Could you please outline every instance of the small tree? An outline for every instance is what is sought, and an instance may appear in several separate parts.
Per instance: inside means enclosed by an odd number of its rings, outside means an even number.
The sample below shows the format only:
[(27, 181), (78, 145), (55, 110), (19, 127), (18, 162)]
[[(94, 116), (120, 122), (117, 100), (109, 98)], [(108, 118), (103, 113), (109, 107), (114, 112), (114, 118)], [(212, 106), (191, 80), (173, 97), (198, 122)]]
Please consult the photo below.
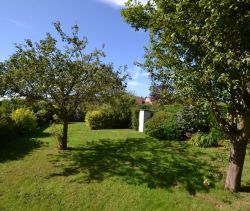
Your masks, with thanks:
[(71, 36), (66, 35), (61, 28), (60, 22), (56, 22), (54, 25), (61, 38), (63, 47), (59, 48), (57, 44), (58, 41), (48, 33), (45, 39), (35, 42), (29, 40), (25, 40), (25, 44), (16, 46), (17, 50), (6, 63), (7, 69), (6, 77), (9, 85), (9, 89), (12, 93), (24, 96), (28, 99), (37, 100), (45, 100), (58, 117), (63, 121), (63, 130), (59, 144), (59, 149), (63, 150), (67, 149), (67, 141), (68, 123), (70, 115), (75, 112), (82, 101), (92, 101), (111, 97), (124, 90), (125, 85), (124, 81), (126, 77), (122, 75), (120, 71), (114, 72), (112, 64), (105, 64), (101, 62), (100, 58), (106, 55), (100, 50), (95, 50), (90, 53), (85, 53), (88, 42), (85, 37), (81, 39), (78, 35), (79, 29), (77, 25), (73, 26)]
[[(177, 1), (167, 0), (151, 0), (145, 5), (135, 0), (129, 0), (125, 9), (122, 10), (122, 14), (127, 22), (137, 29), (143, 29), (149, 31), (150, 41), (150, 45), (146, 50), (144, 67), (147, 68), (153, 79), (157, 81), (173, 81), (175, 85), (185, 96), (208, 103), (218, 122), (231, 141), (231, 150), (229, 162), (229, 167), (226, 180), (225, 187), (232, 191), (238, 191), (240, 187), (242, 173), (246, 150), (246, 146), (250, 138), (250, 26), (250, 2), (242, 0), (200, 0), (196, 1), (190, 0), (181, 0)], [(227, 117), (222, 114), (222, 108), (226, 105), (228, 112)]]

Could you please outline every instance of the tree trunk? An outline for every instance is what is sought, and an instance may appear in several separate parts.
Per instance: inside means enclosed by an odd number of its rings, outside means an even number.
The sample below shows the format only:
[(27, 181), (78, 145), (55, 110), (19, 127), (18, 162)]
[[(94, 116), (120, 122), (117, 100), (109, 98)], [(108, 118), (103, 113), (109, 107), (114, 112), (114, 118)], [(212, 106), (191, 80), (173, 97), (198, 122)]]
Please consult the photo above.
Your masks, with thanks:
[(242, 141), (243, 142), (237, 141), (236, 141), (232, 144), (231, 148), (229, 162), (229, 166), (228, 170), (225, 184), (225, 188), (231, 191), (235, 192), (239, 191), (241, 184), (241, 179), (244, 161), (245, 160), (246, 148), (247, 145), (246, 142)]
[(63, 122), (63, 129), (62, 136), (59, 142), (59, 149), (62, 150), (66, 150), (67, 148), (67, 143), (68, 127), (68, 119), (64, 119)]

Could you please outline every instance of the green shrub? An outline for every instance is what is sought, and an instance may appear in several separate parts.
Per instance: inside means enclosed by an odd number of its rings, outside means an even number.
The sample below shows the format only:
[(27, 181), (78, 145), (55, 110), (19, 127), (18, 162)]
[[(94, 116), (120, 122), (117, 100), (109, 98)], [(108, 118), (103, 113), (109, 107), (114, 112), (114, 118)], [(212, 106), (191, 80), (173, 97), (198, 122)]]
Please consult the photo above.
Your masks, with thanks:
[(15, 128), (19, 133), (26, 134), (32, 132), (36, 129), (37, 125), (37, 119), (35, 115), (31, 110), (24, 108), (19, 108), (11, 113), (11, 118), (14, 124)]
[(178, 113), (178, 122), (183, 131), (188, 132), (196, 132), (200, 131), (205, 133), (209, 132), (210, 127), (210, 123), (209, 119), (210, 113), (209, 109), (207, 107), (197, 106), (186, 106), (179, 112)]
[[(35, 101), (37, 102), (33, 102), (31, 105), (27, 106), (25, 106), (32, 110), (35, 114), (37, 119), (37, 122), (39, 126), (45, 125), (53, 121), (53, 116), (54, 112), (52, 108), (49, 106), (47, 102), (43, 101)], [(21, 106), (22, 108), (24, 107), (22, 106)]]
[(132, 109), (131, 114), (131, 128), (135, 130), (138, 130), (139, 126), (139, 114), (140, 110), (136, 107)]
[(53, 116), (52, 112), (46, 109), (42, 109), (35, 112), (35, 113), (37, 120), (38, 125), (40, 126), (50, 123), (48, 122), (52, 122), (53, 118)]
[(164, 107), (160, 109), (162, 109), (166, 112), (173, 114), (177, 114), (180, 110), (181, 111), (183, 106), (179, 104), (172, 104), (168, 105), (162, 106)]
[(93, 130), (104, 129), (119, 128), (119, 120), (115, 114), (115, 113), (110, 110), (106, 109), (102, 109), (104, 110), (91, 111), (86, 114), (86, 119), (85, 117), (86, 124), (89, 128)]
[(13, 129), (12, 125), (10, 121), (10, 118), (4, 115), (3, 116), (0, 112), (0, 140), (2, 140), (2, 138), (9, 138), (12, 134), (13, 136)]
[(214, 147), (218, 146), (218, 141), (223, 137), (220, 131), (219, 131), (214, 128), (212, 128), (208, 134), (200, 132), (194, 134), (189, 141), (188, 141), (191, 145), (205, 148), (210, 147)]
[(198, 133), (193, 134), (191, 138), (189, 139), (188, 143), (191, 145), (201, 147), (203, 146), (203, 143), (201, 139), (203, 135), (204, 137), (204, 133), (200, 132), (196, 132)]
[[(187, 133), (193, 133), (197, 132), (210, 133), (208, 132), (212, 130), (212, 128), (216, 129), (212, 132), (216, 132), (218, 136), (224, 136), (224, 135), (220, 130), (220, 128), (213, 113), (207, 103), (203, 102), (204, 103), (197, 103), (194, 105), (184, 106), (182, 110), (177, 113), (177, 121), (184, 134)], [(227, 111), (227, 109), (225, 105), (219, 105), (220, 112), (222, 113), (224, 117), (226, 117)]]
[(53, 122), (56, 123), (61, 123), (62, 121), (57, 114), (55, 114), (51, 117), (53, 117)]
[(87, 126), (91, 129), (113, 129), (124, 128), (128, 128), (130, 127), (131, 117), (131, 111), (130, 109), (121, 107), (120, 109), (116, 107), (117, 108), (115, 108), (110, 105), (103, 105), (103, 106), (96, 110), (92, 111), (88, 111), (85, 117), (85, 121)]
[(155, 115), (145, 123), (145, 133), (149, 135), (150, 136), (161, 139), (170, 140), (182, 140), (182, 132), (179, 126), (178, 125), (177, 118), (175, 114), (164, 111), (160, 111), (156, 113), (155, 114)]
[(114, 114), (112, 114), (112, 112), (105, 110), (95, 110), (97, 111), (93, 111), (87, 112), (85, 119), (86, 123), (86, 127), (87, 126), (91, 129), (104, 129), (113, 128), (114, 124)]
[(177, 120), (177, 119), (176, 115), (173, 115), (173, 114), (169, 116), (165, 121), (163, 126), (164, 134), (164, 139), (169, 140), (181, 140), (182, 138), (182, 131), (178, 125)]
[(227, 138), (224, 133), (225, 132), (223, 132), (220, 130), (216, 128), (211, 128), (210, 132), (209, 133), (210, 137), (211, 136), (218, 141), (224, 139), (226, 139)]
[(13, 135), (13, 126), (10, 117), (10, 108), (8, 102), (9, 101), (3, 101), (1, 102), (0, 111), (0, 139), (1, 141), (5, 140), (9, 138)]
[(163, 111), (158, 111), (160, 112), (155, 113), (155, 115), (145, 123), (145, 133), (150, 136), (153, 137), (161, 139), (165, 139), (166, 136), (165, 131), (165, 124), (167, 119), (168, 119), (170, 115), (171, 114)]

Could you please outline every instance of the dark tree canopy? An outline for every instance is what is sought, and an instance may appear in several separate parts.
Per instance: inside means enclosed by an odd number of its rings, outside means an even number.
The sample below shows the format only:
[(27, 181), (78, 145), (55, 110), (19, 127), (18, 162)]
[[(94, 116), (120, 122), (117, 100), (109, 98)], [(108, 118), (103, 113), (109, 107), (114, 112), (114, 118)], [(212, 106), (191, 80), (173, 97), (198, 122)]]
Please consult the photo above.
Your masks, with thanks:
[[(152, 80), (159, 82), (174, 81), (174, 86), (184, 96), (205, 102), (208, 102), (215, 115), (218, 122), (222, 128), (230, 138), (232, 145), (228, 175), (226, 182), (226, 188), (235, 191), (239, 189), (242, 170), (244, 161), (246, 145), (250, 137), (250, 2), (245, 0), (200, 0), (196, 1), (188, 0), (181, 0), (177, 1), (169, 0), (150, 0), (145, 6), (137, 1), (129, 0), (122, 11), (122, 15), (129, 24), (137, 30), (142, 29), (148, 31), (150, 38), (150, 45), (146, 48), (145, 55), (145, 62), (143, 66), (150, 72)], [(228, 112), (227, 116), (222, 115), (220, 104), (226, 105)]]
[(157, 83), (155, 82), (151, 84), (150, 89), (150, 94), (151, 98), (159, 104), (159, 105), (163, 105), (172, 104), (179, 101), (175, 90), (169, 83)]
[(77, 109), (81, 102), (91, 102), (100, 99), (107, 99), (123, 91), (125, 87), (125, 81), (126, 77), (119, 71), (114, 71), (112, 64), (106, 64), (101, 61), (101, 57), (105, 56), (103, 50), (95, 50), (89, 53), (85, 52), (88, 42), (86, 37), (80, 38), (78, 34), (79, 27), (76, 25), (72, 27), (72, 35), (67, 35), (62, 31), (60, 23), (56, 22), (54, 25), (61, 38), (61, 42), (59, 42), (48, 33), (44, 39), (34, 43), (30, 40), (25, 40), (25, 44), (17, 45), (17, 50), (6, 63), (8, 70), (6, 76), (9, 86), (10, 93), (18, 94), (32, 100), (45, 100), (64, 123), (64, 128), (60, 145), (61, 149), (67, 149), (67, 130), (69, 117)]

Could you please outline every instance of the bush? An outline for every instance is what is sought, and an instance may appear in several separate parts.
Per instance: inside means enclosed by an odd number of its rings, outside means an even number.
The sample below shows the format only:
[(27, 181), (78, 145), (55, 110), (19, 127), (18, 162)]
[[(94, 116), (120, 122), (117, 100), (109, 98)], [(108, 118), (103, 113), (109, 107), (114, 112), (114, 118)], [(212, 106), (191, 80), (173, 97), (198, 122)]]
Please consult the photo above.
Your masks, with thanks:
[(0, 114), (0, 140), (2, 140), (2, 138), (7, 138), (11, 136), (9, 135), (13, 135), (13, 129), (12, 125), (10, 121), (10, 118), (6, 116), (1, 113)]
[(11, 113), (11, 118), (14, 124), (14, 126), (18, 133), (25, 134), (35, 131), (35, 130), (37, 126), (37, 119), (35, 115), (31, 110), (24, 108), (19, 108)]
[(160, 112), (155, 113), (155, 115), (145, 123), (145, 133), (150, 136), (153, 137), (161, 139), (165, 139), (165, 130), (164, 128), (166, 120), (169, 118), (170, 114), (166, 112), (162, 111), (158, 111)]
[(62, 123), (62, 121), (57, 114), (55, 114), (51, 117), (53, 117), (53, 122), (58, 124), (61, 123)]
[(178, 120), (177, 120), (179, 124), (183, 131), (188, 132), (202, 132), (206, 133), (208, 132), (210, 127), (209, 125), (210, 123), (209, 118), (210, 112), (206, 107), (198, 106), (185, 106), (178, 114), (177, 116)]
[[(208, 132), (212, 130), (213, 127), (218, 133), (220, 130), (220, 128), (213, 113), (209, 107), (206, 103), (202, 103), (202, 104), (197, 103), (196, 105), (192, 106), (185, 106), (177, 115), (177, 120), (178, 124), (181, 128), (184, 133), (193, 133), (197, 132), (210, 133)], [(227, 111), (227, 109), (225, 105), (219, 105), (219, 108), (222, 114), (226, 117)], [(223, 135), (222, 131), (219, 133)]]
[(224, 133), (225, 132), (223, 132), (220, 130), (216, 128), (211, 128), (210, 132), (209, 133), (210, 137), (211, 136), (218, 141), (224, 139), (226, 139), (227, 138)]
[(104, 129), (123, 128), (128, 127), (128, 124), (129, 120), (120, 116), (113, 111), (109, 109), (103, 109), (99, 110), (87, 112), (85, 120), (86, 122), (86, 126), (87, 126), (91, 129)]
[(191, 145), (205, 148), (210, 147), (214, 147), (218, 146), (218, 141), (225, 136), (224, 135), (221, 131), (219, 131), (213, 127), (208, 134), (200, 132), (194, 134), (189, 141), (189, 142)]
[(179, 125), (178, 127), (177, 119), (176, 115), (165, 111), (159, 111), (150, 119), (145, 123), (145, 133), (150, 136), (161, 139), (170, 140), (181, 140), (182, 138), (182, 130), (181, 132)]
[(109, 119), (107, 114), (101, 110), (97, 110), (95, 111), (91, 111), (87, 112), (85, 119), (86, 125), (88, 127), (95, 130), (98, 129), (104, 129), (109, 127), (108, 119), (109, 121)]
[(169, 104), (171, 105), (166, 105), (161, 108), (163, 110), (166, 112), (173, 114), (177, 114), (178, 112), (182, 110), (182, 105), (178, 104)]
[(174, 114), (170, 115), (164, 123), (163, 127), (164, 133), (164, 139), (169, 140), (182, 140), (182, 131), (179, 126), (178, 127), (177, 119), (176, 115), (172, 115)]
[(13, 134), (13, 128), (10, 117), (10, 109), (9, 105), (11, 104), (7, 103), (10, 101), (3, 101), (1, 102), (0, 111), (0, 139), (1, 141), (11, 137)]
[(86, 111), (85, 113), (83, 108), (78, 108), (74, 113), (69, 116), (69, 121), (72, 122), (79, 122), (84, 120), (85, 119)]
[(37, 111), (36, 110), (35, 115), (37, 119), (37, 122), (39, 126), (45, 125), (53, 121), (53, 114), (50, 110), (46, 109), (42, 109)]
[(135, 130), (138, 130), (139, 126), (139, 114), (140, 110), (136, 107), (132, 109), (131, 114), (131, 128)]

